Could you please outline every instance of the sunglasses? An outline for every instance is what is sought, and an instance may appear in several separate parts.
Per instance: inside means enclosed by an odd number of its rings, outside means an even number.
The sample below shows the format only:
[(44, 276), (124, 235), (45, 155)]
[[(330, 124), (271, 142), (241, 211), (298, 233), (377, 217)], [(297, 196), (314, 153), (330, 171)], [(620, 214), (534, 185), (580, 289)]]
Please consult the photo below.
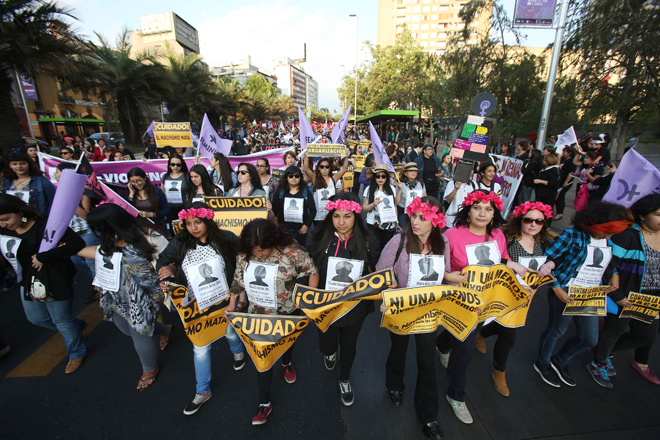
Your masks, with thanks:
[(245, 175), (249, 173), (249, 171), (245, 170), (240, 170), (239, 169), (238, 174)]
[(527, 218), (523, 218), (522, 220), (525, 224), (530, 225), (533, 223), (535, 223), (538, 225), (542, 225), (545, 223), (545, 219), (537, 219)]
[(385, 174), (378, 174), (377, 176), (376, 174), (376, 179), (386, 179), (388, 176)]
[(301, 177), (300, 174), (291, 174), (286, 177), (290, 178), (299, 179)]
[(180, 167), (183, 165), (180, 163), (171, 163), (170, 166), (173, 167)]
[(319, 165), (318, 168), (321, 169), (328, 169), (331, 167), (328, 165)]

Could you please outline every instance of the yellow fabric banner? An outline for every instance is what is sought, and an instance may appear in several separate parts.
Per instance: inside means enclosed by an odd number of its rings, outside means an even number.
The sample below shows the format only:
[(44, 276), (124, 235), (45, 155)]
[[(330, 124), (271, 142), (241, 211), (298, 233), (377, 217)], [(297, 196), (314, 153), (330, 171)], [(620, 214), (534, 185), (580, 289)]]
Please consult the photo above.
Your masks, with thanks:
[(269, 370), (276, 361), (292, 346), (305, 328), (309, 323), (309, 319), (301, 316), (263, 315), (229, 312), (227, 314), (233, 327), (243, 342), (258, 371), (263, 372)]
[(315, 144), (311, 143), (307, 145), (307, 157), (344, 157), (346, 154), (346, 146), (342, 144)]
[[(527, 316), (531, 302), (531, 297), (525, 303), (511, 312), (503, 316), (496, 319), (498, 323), (505, 327), (513, 328), (517, 327), (521, 327), (525, 325)], [(550, 275), (543, 277), (539, 276), (538, 272), (528, 270), (523, 278), (524, 283), (531, 287), (535, 293), (540, 286), (554, 281), (554, 277)]]
[(366, 159), (366, 155), (352, 155), (351, 157), (354, 159), (355, 163), (355, 172), (361, 172), (365, 166), (364, 163)]

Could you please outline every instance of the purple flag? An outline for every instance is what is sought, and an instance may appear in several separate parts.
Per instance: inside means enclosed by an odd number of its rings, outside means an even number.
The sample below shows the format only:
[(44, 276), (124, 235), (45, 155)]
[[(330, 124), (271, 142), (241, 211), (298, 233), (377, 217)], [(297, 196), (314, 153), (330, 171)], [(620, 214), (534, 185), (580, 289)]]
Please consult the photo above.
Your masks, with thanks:
[[(155, 122), (153, 119), (151, 123), (144, 134), (149, 134), (150, 137), (155, 137), (154, 134), (154, 130)], [(144, 135), (143, 136), (144, 138)]]
[(375, 129), (371, 122), (369, 122), (371, 139), (373, 147), (374, 155), (374, 159), (377, 164), (385, 164), (390, 172), (394, 172), (395, 171), (390, 159), (389, 158)]
[(121, 207), (134, 217), (138, 217), (139, 211), (115, 192), (106, 185), (100, 182), (101, 187), (104, 192), (107, 199), (107, 202), (115, 204)]
[(312, 143), (316, 137), (314, 131), (309, 122), (307, 118), (301, 108), (299, 106), (298, 111), (299, 109), (300, 129), (300, 137), (301, 149), (305, 149), (308, 143)]
[(611, 181), (610, 188), (602, 200), (608, 202), (617, 203), (629, 207), (639, 199), (649, 194), (656, 193), (660, 193), (660, 171), (639, 153), (632, 148), (623, 157)]
[(71, 221), (79, 205), (87, 179), (86, 175), (77, 173), (69, 169), (65, 169), (61, 174), (60, 181), (53, 200), (52, 207), (47, 222), (43, 237), (39, 249), (39, 253), (47, 251), (56, 247), (63, 236)]
[(221, 153), (228, 157), (233, 143), (231, 140), (221, 139), (211, 124), (206, 114), (205, 113), (200, 131), (198, 147), (202, 155), (210, 160), (214, 153)]
[(333, 129), (331, 135), (332, 143), (335, 144), (343, 143), (344, 137), (344, 133), (349, 121), (350, 116), (350, 112), (352, 104), (349, 104), (349, 106)]

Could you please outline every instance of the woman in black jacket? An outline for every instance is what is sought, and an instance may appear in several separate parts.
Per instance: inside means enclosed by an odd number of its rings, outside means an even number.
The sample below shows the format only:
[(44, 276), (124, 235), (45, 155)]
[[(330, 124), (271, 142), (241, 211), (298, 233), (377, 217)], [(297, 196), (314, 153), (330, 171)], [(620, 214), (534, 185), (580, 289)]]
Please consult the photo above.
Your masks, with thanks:
[(540, 202), (553, 208), (557, 194), (557, 190), (559, 187), (560, 171), (558, 166), (559, 160), (555, 154), (548, 154), (543, 159), (544, 169), (538, 173), (538, 177), (532, 181), (536, 186), (535, 190), (536, 196), (536, 201)]
[(316, 213), (316, 204), (314, 200), (313, 194), (302, 180), (303, 174), (300, 168), (296, 166), (288, 166), (273, 197), (272, 209), (275, 216), (276, 223), (285, 225), (300, 245), (304, 247), (306, 246), (308, 231), (312, 224)]
[(543, 166), (541, 151), (533, 149), (535, 150), (531, 150), (531, 157), (527, 160), (522, 169), (523, 179), (522, 177), (521, 187), (518, 193), (518, 204), (521, 204), (525, 202), (530, 201), (535, 188), (534, 179), (536, 179)]

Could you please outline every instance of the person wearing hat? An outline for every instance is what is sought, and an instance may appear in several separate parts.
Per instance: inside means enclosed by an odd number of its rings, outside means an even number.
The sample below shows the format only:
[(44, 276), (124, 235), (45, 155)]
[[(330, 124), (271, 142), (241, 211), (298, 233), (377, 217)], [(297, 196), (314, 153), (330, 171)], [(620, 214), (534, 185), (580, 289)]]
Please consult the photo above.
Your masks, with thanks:
[(391, 196), (395, 201), (392, 205), (399, 205), (402, 193), (401, 189), (403, 185), (399, 182), (394, 188), (390, 185), (390, 179), (394, 179), (395, 175), (394, 172), (389, 171), (386, 165), (380, 164), (366, 170), (365, 175), (369, 182), (369, 186), (365, 188), (363, 195), (363, 208), (367, 215), (367, 223), (373, 227), (372, 232), (378, 241), (379, 251), (383, 248), (386, 243), (393, 237), (398, 221), (381, 221), (381, 215), (380, 206), (384, 199)]
[(399, 177), (401, 193), (400, 201), (397, 205), (399, 221), (401, 227), (404, 229), (408, 222), (408, 217), (405, 213), (405, 210), (415, 198), (426, 196), (426, 191), (424, 183), (419, 172), (420, 170), (416, 163), (412, 162), (406, 164), (401, 172)]
[(426, 187), (426, 191), (428, 195), (437, 199), (442, 200), (438, 197), (439, 185), (440, 187), (438, 179), (442, 174), (442, 160), (434, 153), (433, 146), (429, 144), (425, 144), (423, 148), (423, 154), (416, 158), (414, 162), (417, 164), (422, 175), (422, 177)]

